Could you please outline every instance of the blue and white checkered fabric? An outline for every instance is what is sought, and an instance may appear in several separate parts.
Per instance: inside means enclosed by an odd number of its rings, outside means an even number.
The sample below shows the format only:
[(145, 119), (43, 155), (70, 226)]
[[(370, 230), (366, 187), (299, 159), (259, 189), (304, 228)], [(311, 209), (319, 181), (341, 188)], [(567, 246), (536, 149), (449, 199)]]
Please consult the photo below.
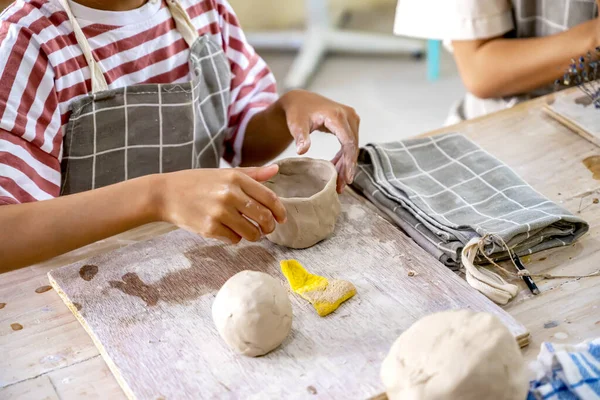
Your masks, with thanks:
[(537, 360), (532, 366), (537, 375), (536, 379), (531, 381), (529, 394), (527, 400), (573, 400), (577, 399), (592, 400), (600, 400), (600, 338), (599, 338), (576, 345), (567, 345), (543, 343)]

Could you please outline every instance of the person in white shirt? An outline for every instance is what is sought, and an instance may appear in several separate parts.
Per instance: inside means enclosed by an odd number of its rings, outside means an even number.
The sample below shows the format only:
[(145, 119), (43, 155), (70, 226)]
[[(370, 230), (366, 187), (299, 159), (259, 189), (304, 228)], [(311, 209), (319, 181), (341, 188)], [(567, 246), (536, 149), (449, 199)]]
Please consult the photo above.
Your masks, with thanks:
[(600, 20), (598, 16), (598, 6), (600, 0), (559, 0), (547, 1), (525, 0), (400, 0), (397, 8), (394, 33), (400, 35), (443, 40), (446, 48), (452, 51), (464, 84), (469, 93), (452, 108), (446, 124), (473, 118), (509, 107), (519, 102), (554, 91), (554, 82), (562, 77), (569, 69), (573, 59), (589, 55), (597, 58), (600, 54)]

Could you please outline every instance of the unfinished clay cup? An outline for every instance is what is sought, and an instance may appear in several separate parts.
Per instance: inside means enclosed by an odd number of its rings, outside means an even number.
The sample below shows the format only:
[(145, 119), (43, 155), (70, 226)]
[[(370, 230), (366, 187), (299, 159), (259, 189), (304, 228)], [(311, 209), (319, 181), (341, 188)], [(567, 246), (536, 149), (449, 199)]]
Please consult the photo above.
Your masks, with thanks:
[(290, 158), (278, 161), (279, 173), (264, 184), (277, 194), (285, 207), (287, 212), (287, 221), (283, 224), (278, 224), (275, 230), (266, 237), (274, 243), (292, 248), (301, 249), (310, 247), (332, 234), (341, 208), (336, 189), (337, 172), (333, 164), (327, 161), (308, 158)]

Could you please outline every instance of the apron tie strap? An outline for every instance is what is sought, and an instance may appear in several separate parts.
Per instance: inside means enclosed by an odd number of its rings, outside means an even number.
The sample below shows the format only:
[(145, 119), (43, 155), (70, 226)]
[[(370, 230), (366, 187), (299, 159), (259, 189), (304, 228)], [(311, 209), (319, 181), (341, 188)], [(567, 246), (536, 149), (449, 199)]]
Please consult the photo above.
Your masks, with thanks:
[(108, 88), (107, 82), (99, 65), (96, 61), (93, 56), (92, 50), (80, 26), (72, 12), (67, 0), (59, 0), (61, 4), (66, 12), (73, 29), (77, 41), (89, 67), (91, 76), (90, 77), (92, 85), (92, 94), (103, 90), (107, 90)]
[(199, 36), (199, 35), (188, 14), (184, 8), (181, 4), (179, 0), (165, 0), (176, 24), (176, 28), (186, 42), (190, 49), (194, 43)]
[(506, 282), (502, 277), (488, 269), (474, 265), (475, 258), (479, 250), (480, 244), (483, 240), (482, 238), (473, 238), (464, 247), (461, 254), (461, 263), (465, 271), (466, 279), (470, 286), (474, 288), (496, 303), (504, 305), (518, 294), (518, 286)]
[[(67, 0), (59, 0), (67, 15), (72, 26), (76, 39), (90, 70), (92, 87), (92, 93), (103, 91), (108, 89), (108, 85), (98, 62), (94, 59), (92, 50), (87, 39), (84, 34), (71, 9)], [(168, 6), (176, 25), (176, 28), (191, 49), (199, 35), (184, 7), (181, 4), (179, 0), (165, 0)]]
[[(596, 277), (600, 277), (600, 269), (585, 275), (555, 275), (543, 273), (535, 274), (526, 269), (520, 269), (512, 258), (513, 251), (500, 236), (493, 234), (487, 234), (480, 238), (473, 238), (464, 247), (461, 254), (461, 263), (464, 268), (467, 282), (473, 287), (478, 290), (496, 303), (503, 305), (516, 296), (518, 292), (518, 286), (508, 283), (499, 275), (486, 268), (482, 267), (476, 266), (474, 262), (477, 255), (481, 255), (491, 264), (500, 270), (505, 276), (515, 278), (529, 277), (533, 278), (554, 279), (575, 279)], [(485, 240), (492, 237), (500, 242), (509, 255), (509, 257), (517, 272), (511, 272), (494, 261), (491, 257), (486, 254), (484, 247)]]

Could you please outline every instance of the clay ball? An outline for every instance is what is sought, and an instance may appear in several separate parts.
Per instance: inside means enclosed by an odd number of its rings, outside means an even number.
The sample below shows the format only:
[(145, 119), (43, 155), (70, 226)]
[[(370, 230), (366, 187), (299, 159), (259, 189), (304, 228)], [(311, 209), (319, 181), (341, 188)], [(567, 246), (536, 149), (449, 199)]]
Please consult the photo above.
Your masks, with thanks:
[(254, 271), (245, 270), (231, 277), (221, 288), (217, 294), (212, 307), (213, 320), (220, 335), (227, 345), (240, 354), (254, 357), (263, 355), (278, 347), (290, 332), (292, 323), (292, 307), (287, 291), (278, 280), (265, 273)]
[(397, 339), (383, 363), (381, 370), (381, 376), (389, 399), (417, 400), (464, 400), (487, 399), (504, 400), (525, 399), (528, 391), (528, 381), (525, 363), (515, 338), (497, 317), (486, 313), (478, 313), (466, 310), (456, 310), (438, 313), (427, 316), (416, 322)]

